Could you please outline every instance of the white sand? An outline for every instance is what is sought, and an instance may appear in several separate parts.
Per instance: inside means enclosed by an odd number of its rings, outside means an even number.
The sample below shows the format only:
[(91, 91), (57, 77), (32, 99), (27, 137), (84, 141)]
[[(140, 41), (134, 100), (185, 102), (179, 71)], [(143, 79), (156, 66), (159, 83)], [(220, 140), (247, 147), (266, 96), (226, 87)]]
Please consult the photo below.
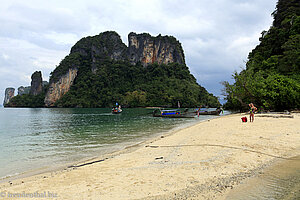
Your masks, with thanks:
[[(108, 158), (103, 161), (72, 169), (63, 170), (20, 179), (7, 183), (0, 184), (0, 199), (11, 199), (6, 195), (18, 193), (22, 194), (38, 192), (48, 195), (48, 191), (59, 199), (180, 199), (224, 199), (228, 191), (235, 187), (243, 180), (253, 176), (263, 168), (275, 160), (279, 160), (295, 156), (300, 154), (300, 114), (294, 114), (294, 118), (284, 118), (256, 117), (254, 123), (242, 123), (240, 118), (245, 115), (235, 114), (200, 123), (188, 128), (183, 129), (153, 140), (147, 141), (141, 145), (98, 159)], [(29, 199), (27, 198), (15, 198), (19, 199)]]

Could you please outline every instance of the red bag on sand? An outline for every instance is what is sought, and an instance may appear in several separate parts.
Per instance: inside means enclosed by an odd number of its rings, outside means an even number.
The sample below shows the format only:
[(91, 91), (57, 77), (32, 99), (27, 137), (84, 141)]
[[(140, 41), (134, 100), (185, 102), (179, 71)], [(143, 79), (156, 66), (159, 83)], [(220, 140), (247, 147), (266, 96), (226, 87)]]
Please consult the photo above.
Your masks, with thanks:
[(242, 118), (242, 122), (247, 122), (247, 117), (242, 117), (241, 120)]

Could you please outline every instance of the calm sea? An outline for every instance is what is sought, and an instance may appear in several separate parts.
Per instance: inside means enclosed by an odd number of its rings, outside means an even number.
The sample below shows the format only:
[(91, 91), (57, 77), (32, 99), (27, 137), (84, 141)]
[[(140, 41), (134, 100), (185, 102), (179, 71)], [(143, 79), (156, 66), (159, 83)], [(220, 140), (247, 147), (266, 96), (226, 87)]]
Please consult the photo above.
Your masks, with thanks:
[(201, 120), (206, 120), (214, 116), (202, 116), (191, 119), (177, 119), (155, 118), (151, 115), (153, 109), (123, 109), (122, 113), (118, 115), (111, 114), (110, 109), (92, 109), (38, 108), (34, 109), (28, 108), (0, 108), (0, 181), (4, 177), (14, 176), (22, 173), (41, 169), (45, 169), (51, 166), (57, 166), (77, 162), (81, 160), (94, 157), (120, 149), (160, 133), (168, 132), (168, 131), (195, 123)]

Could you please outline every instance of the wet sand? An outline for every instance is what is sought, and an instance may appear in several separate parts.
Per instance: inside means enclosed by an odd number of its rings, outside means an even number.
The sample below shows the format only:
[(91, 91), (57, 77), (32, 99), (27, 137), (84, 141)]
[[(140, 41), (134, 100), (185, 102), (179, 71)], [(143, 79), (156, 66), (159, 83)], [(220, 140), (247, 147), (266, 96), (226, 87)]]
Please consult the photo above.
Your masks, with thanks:
[(233, 190), (226, 195), (226, 199), (231, 200), (241, 200), (246, 199), (265, 200), (272, 199), (289, 200), (293, 200), (300, 199), (300, 156), (290, 158), (289, 160), (281, 160), (277, 162), (272, 166), (264, 170), (257, 176), (248, 180), (245, 180), (243, 184), (241, 184)]
[(44, 195), (53, 199), (224, 199), (229, 198), (233, 191), (250, 178), (259, 176), (271, 165), (280, 161), (286, 161), (300, 154), (300, 114), (293, 114), (294, 118), (256, 117), (254, 123), (242, 123), (240, 118), (246, 115), (240, 114), (235, 114), (206, 121), (187, 128), (169, 133), (115, 153), (98, 158), (85, 163), (81, 163), (65, 169), (20, 179), (0, 184), (0, 199), (12, 199), (9, 195), (14, 196), (18, 199), (29, 199), (21, 196), (30, 195)]

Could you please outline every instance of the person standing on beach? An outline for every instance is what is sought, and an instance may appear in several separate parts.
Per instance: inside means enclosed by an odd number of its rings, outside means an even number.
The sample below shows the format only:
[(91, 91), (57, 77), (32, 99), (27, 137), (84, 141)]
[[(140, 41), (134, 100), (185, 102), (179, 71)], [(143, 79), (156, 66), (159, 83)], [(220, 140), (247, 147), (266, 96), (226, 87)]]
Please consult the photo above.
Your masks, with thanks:
[(202, 106), (201, 104), (197, 112), (198, 118), (200, 114), (200, 110)]
[(250, 109), (249, 113), (250, 111), (250, 122), (253, 122), (254, 120), (254, 114), (257, 109), (254, 105), (255, 104), (251, 103), (249, 105)]

